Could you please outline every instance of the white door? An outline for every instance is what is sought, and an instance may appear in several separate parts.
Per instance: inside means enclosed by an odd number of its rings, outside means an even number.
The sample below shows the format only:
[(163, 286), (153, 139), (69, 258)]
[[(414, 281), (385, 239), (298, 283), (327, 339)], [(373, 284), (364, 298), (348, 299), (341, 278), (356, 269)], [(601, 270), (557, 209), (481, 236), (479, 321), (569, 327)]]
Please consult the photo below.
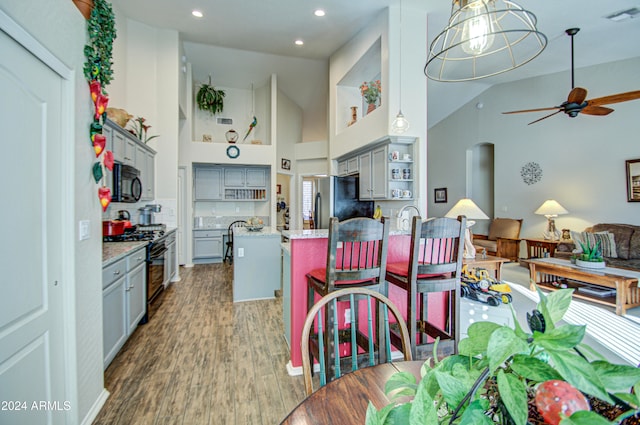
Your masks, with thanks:
[[(63, 258), (74, 253), (63, 253), (62, 230), (63, 189), (66, 185), (61, 164), (62, 143), (61, 138), (63, 79), (0, 29), (0, 128), (2, 132), (0, 178), (2, 185), (2, 205), (0, 216), (5, 224), (0, 243), (0, 257), (2, 273), (0, 280), (0, 399), (7, 410), (0, 411), (0, 423), (31, 424), (53, 424), (64, 423), (65, 411), (72, 407), (65, 398), (64, 385), (65, 372), (63, 322)], [(75, 143), (72, 139), (64, 143)]]

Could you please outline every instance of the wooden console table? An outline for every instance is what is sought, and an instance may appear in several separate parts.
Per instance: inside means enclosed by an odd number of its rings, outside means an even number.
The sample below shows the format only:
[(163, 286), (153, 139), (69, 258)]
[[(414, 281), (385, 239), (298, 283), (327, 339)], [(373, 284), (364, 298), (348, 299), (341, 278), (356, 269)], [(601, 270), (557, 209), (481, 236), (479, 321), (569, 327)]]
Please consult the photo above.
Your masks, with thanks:
[[(638, 287), (638, 279), (639, 273), (628, 270), (608, 267), (604, 269), (588, 269), (578, 267), (570, 262), (571, 261), (554, 258), (528, 260), (532, 285), (530, 289), (534, 291), (533, 282), (542, 288), (554, 290), (560, 289), (552, 283), (565, 283), (567, 287), (576, 289), (573, 296), (597, 303), (614, 306), (618, 315), (624, 315), (628, 308), (640, 306), (640, 287)], [(616, 296), (600, 297), (587, 294), (579, 290), (585, 284), (592, 284), (616, 290)], [(570, 279), (566, 281), (557, 278)]]
[(483, 258), (482, 254), (476, 254), (475, 258), (463, 258), (463, 265), (467, 265), (468, 268), (483, 268), (489, 271), (493, 271), (495, 276), (496, 280), (501, 281), (501, 273), (502, 265), (506, 262), (511, 261), (507, 258), (505, 258), (487, 255)]
[[(555, 251), (561, 240), (530, 239), (525, 239), (527, 247), (527, 258), (530, 259), (537, 258), (552, 257), (555, 255)], [(544, 254), (548, 253), (548, 255)]]

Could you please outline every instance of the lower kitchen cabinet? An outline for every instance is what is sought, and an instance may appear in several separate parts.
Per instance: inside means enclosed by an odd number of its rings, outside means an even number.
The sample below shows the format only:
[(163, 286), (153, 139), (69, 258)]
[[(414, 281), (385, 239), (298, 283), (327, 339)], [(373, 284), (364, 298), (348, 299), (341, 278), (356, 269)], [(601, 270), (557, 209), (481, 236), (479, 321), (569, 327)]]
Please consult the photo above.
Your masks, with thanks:
[(105, 370), (124, 344), (129, 336), (133, 333), (146, 311), (146, 248), (144, 246), (103, 269), (103, 366)]
[(200, 264), (205, 263), (210, 263), (221, 262), (223, 253), (223, 244), (222, 231), (218, 230), (193, 230), (193, 257), (194, 263)]
[(171, 280), (175, 277), (176, 271), (176, 252), (177, 254), (176, 233), (174, 232), (167, 236), (166, 243), (167, 250), (165, 253), (165, 265), (164, 272), (165, 270), (164, 282), (165, 288)]

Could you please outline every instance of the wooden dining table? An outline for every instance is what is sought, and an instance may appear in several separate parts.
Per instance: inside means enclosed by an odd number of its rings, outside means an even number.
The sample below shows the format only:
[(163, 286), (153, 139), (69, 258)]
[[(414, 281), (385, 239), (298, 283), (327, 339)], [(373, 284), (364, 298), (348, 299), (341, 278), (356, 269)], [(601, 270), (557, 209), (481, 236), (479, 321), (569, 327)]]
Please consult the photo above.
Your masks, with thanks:
[(385, 363), (348, 373), (318, 389), (304, 400), (282, 421), (281, 425), (325, 424), (356, 425), (365, 424), (366, 412), (370, 400), (378, 410), (392, 402), (384, 393), (385, 384), (392, 375), (398, 372), (410, 372), (420, 381), (420, 369), (425, 360), (416, 361)]

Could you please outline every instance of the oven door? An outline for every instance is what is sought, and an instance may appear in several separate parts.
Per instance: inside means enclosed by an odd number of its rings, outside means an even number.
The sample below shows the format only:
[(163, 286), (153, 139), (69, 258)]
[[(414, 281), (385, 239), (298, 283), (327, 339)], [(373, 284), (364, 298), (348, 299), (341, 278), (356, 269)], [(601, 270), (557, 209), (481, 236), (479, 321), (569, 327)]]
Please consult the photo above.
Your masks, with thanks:
[(164, 270), (165, 266), (164, 255), (167, 250), (164, 240), (160, 242), (154, 242), (151, 244), (148, 262), (148, 274), (147, 278), (148, 290), (147, 295), (149, 304), (155, 300), (164, 288), (163, 284), (164, 278)]

